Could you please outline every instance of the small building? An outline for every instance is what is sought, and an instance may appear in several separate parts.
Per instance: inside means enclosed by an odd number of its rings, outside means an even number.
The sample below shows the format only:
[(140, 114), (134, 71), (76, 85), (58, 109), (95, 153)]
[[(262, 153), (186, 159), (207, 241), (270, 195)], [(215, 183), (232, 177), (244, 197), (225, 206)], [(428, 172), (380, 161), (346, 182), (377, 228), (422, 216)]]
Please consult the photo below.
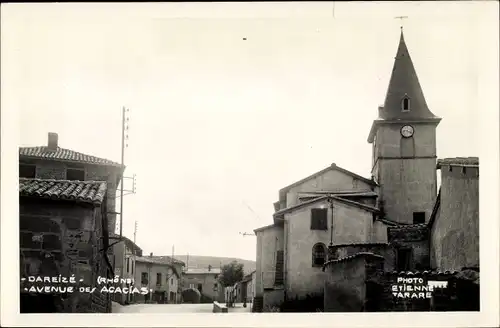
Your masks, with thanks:
[(254, 271), (244, 277), (241, 282), (241, 297), (240, 302), (247, 303), (251, 303), (253, 299), (254, 295), (255, 270)]
[(165, 303), (174, 304), (179, 303), (180, 299), (179, 287), (182, 276), (182, 268), (185, 263), (168, 256), (154, 256), (151, 252), (150, 256), (136, 257), (135, 261), (136, 265), (135, 270), (135, 286), (146, 287), (152, 292), (145, 295), (136, 295), (136, 302), (140, 303), (142, 302), (147, 303), (151, 302), (156, 303)]
[(108, 230), (113, 233), (116, 228), (116, 217), (117, 215), (115, 207), (116, 199), (116, 191), (123, 174), (125, 167), (120, 164), (110, 160), (82, 153), (70, 149), (59, 147), (59, 141), (58, 134), (50, 132), (48, 135), (48, 142), (46, 146), (24, 147), (19, 147), (19, 176), (22, 178), (29, 178), (77, 181), (105, 181), (107, 184), (106, 194), (107, 220), (109, 225)]
[(205, 269), (201, 268), (188, 268), (183, 274), (183, 289), (196, 289), (200, 292), (201, 296), (201, 302), (211, 302), (220, 299), (219, 294), (219, 288), (222, 288), (219, 283), (218, 278), (221, 272), (220, 268), (212, 268), (212, 266), (209, 266)]
[[(49, 133), (47, 146), (19, 147), (20, 249), (21, 276), (38, 275), (69, 277), (73, 274), (82, 277), (84, 285), (93, 286), (98, 276), (115, 275), (110, 260), (113, 250), (109, 236), (115, 229), (116, 214), (115, 209), (116, 189), (124, 170), (124, 166), (109, 160), (59, 147), (57, 133)], [(107, 312), (111, 310), (109, 297), (105, 294), (95, 293), (86, 296), (80, 293), (74, 293), (67, 297), (62, 294), (52, 295), (26, 293), (23, 286), (21, 292), (21, 307), (23, 311), (32, 312), (47, 306), (52, 306), (47, 312)]]
[[(21, 286), (20, 306), (22, 313), (47, 312), (79, 313), (92, 312), (105, 313), (111, 311), (111, 300), (108, 293), (47, 293), (31, 292), (30, 288), (38, 283), (31, 283), (29, 277), (67, 277), (75, 276), (79, 278), (74, 288), (86, 286), (97, 287), (97, 276), (111, 278), (114, 273), (105, 249), (109, 246), (106, 200), (107, 188), (105, 181), (68, 181), (19, 178), (20, 211), (20, 275), (22, 279)], [(53, 283), (54, 287), (67, 285)]]
[[(136, 257), (142, 257), (142, 249), (131, 240), (123, 235), (122, 237), (122, 241), (113, 245), (113, 254), (110, 259), (112, 264), (115, 269), (115, 275), (117, 275), (123, 279), (135, 279)], [(113, 300), (121, 304), (125, 304), (134, 303), (135, 301), (136, 294), (124, 293), (115, 293), (113, 296)], [(111, 234), (112, 238), (118, 240), (120, 235), (115, 234)], [(121, 287), (125, 287), (123, 283)]]

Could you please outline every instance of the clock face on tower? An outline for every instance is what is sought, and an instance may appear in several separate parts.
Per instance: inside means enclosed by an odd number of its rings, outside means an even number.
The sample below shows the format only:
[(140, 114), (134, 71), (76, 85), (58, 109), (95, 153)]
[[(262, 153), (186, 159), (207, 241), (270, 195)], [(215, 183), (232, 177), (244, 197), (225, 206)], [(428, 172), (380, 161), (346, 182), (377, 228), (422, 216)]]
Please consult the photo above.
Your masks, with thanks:
[(414, 132), (414, 128), (413, 127), (409, 125), (406, 125), (401, 128), (401, 135), (406, 138), (408, 138), (412, 137)]

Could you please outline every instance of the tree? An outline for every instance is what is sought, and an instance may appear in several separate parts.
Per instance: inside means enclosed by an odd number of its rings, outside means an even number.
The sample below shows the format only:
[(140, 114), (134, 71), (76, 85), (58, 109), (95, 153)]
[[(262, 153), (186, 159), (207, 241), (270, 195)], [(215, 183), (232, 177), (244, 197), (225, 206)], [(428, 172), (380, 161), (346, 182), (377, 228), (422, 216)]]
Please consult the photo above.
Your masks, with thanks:
[(219, 276), (219, 281), (224, 287), (233, 286), (237, 282), (241, 281), (244, 276), (244, 265), (236, 261), (232, 261), (231, 263), (223, 265), (221, 269), (221, 272)]

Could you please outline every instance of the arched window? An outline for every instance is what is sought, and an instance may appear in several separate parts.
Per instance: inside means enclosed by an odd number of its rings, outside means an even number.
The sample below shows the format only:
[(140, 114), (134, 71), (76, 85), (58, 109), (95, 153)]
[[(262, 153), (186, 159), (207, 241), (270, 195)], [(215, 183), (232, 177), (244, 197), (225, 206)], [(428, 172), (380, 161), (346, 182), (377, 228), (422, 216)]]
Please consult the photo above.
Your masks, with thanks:
[(315, 266), (321, 266), (325, 263), (326, 259), (326, 246), (322, 243), (318, 243), (313, 246), (312, 253), (312, 265)]
[(405, 95), (405, 96), (402, 100), (401, 105), (402, 107), (402, 111), (405, 112), (410, 111), (410, 101), (409, 97)]

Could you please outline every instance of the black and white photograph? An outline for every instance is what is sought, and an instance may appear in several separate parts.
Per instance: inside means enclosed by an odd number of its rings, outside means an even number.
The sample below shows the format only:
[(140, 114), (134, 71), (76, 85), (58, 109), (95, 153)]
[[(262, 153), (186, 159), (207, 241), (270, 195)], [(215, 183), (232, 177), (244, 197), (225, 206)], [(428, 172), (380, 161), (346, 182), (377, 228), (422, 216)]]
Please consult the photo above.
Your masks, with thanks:
[(2, 3), (2, 189), (2, 321), (14, 326), (50, 324), (29, 314), (49, 315), (61, 326), (179, 326), (291, 326), (496, 326), (498, 321), (498, 150), (498, 2), (491, 1), (323, 2), (119, 3)]

